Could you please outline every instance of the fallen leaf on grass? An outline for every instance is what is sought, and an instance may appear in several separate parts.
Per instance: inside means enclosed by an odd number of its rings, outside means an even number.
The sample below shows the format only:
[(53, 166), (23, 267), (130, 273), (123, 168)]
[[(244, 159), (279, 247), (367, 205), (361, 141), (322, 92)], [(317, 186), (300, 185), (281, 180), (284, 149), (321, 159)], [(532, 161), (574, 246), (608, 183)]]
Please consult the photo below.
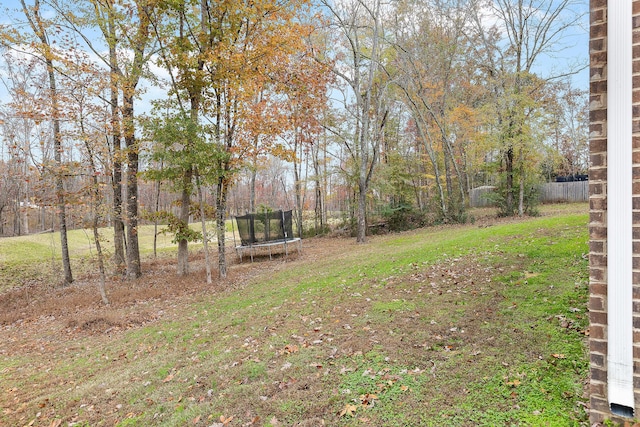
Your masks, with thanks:
[(230, 423), (233, 419), (234, 418), (233, 416), (227, 417), (223, 416), (225, 415), (221, 415), (219, 419), (220, 421), (220, 426), (225, 426)]
[(279, 369), (282, 371), (286, 370), (292, 367), (292, 363), (288, 362), (287, 362), (285, 363), (284, 363), (282, 367)]
[(299, 351), (299, 347), (297, 345), (293, 345), (287, 344), (280, 353), (287, 355), (291, 354), (296, 353)]
[(357, 407), (355, 405), (347, 404), (346, 404), (342, 411), (338, 415), (342, 417), (347, 416), (353, 417), (354, 416), (356, 411), (357, 411)]
[(362, 406), (373, 406), (375, 402), (378, 398), (378, 396), (374, 394), (367, 393), (360, 396), (360, 398)]
[(277, 426), (281, 425), (281, 424), (278, 419), (274, 416), (274, 418), (273, 416), (269, 422), (273, 427)]
[(169, 374), (165, 379), (161, 382), (166, 383), (170, 381), (174, 378), (174, 374), (172, 373), (173, 374)]
[(566, 359), (566, 356), (563, 354), (559, 354), (555, 353), (557, 354), (552, 354), (552, 358), (553, 357), (557, 359)]

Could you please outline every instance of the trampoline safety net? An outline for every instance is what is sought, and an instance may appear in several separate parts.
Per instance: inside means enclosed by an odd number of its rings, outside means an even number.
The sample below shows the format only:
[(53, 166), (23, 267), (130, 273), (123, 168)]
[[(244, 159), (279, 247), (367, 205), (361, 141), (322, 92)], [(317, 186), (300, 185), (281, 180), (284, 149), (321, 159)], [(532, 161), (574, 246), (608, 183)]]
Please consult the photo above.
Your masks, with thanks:
[(235, 217), (238, 230), (242, 246), (249, 246), (264, 243), (278, 241), (284, 241), (293, 239), (292, 222), (292, 210), (286, 211), (278, 210), (264, 213), (253, 213)]

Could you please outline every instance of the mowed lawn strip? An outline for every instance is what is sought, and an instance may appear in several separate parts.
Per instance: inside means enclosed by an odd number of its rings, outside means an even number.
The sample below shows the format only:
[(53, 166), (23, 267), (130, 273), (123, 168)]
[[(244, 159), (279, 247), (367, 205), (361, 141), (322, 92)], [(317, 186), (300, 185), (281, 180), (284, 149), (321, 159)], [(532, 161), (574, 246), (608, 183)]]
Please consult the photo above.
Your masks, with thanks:
[(511, 425), (587, 425), (584, 389), (588, 367), (585, 340), (587, 329), (587, 214), (560, 214), (554, 216), (483, 227), (473, 225), (435, 228), (376, 238), (362, 246), (345, 239), (345, 250), (313, 260), (299, 260), (236, 289), (217, 292), (191, 302), (176, 302), (174, 321), (161, 321), (120, 333), (70, 338), (41, 335), (10, 344), (16, 348), (0, 360), (1, 425), (49, 425), (55, 419), (86, 425), (225, 425), (440, 426)]

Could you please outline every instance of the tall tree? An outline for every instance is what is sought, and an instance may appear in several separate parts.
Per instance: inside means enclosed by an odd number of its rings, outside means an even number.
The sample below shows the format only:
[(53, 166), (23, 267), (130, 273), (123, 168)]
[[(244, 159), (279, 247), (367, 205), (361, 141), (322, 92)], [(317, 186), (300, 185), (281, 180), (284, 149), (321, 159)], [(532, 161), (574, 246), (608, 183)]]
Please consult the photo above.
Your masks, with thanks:
[(234, 175), (254, 153), (254, 133), (243, 131), (243, 127), (256, 125), (247, 121), (252, 115), (252, 106), (258, 94), (264, 90), (272, 75), (288, 64), (284, 59), (298, 49), (303, 39), (310, 31), (299, 15), (306, 2), (302, 0), (293, 0), (282, 2), (268, 0), (250, 1), (231, 4), (224, 2), (208, 8), (207, 26), (210, 30), (210, 37), (207, 51), (211, 60), (205, 63), (205, 71), (211, 84), (204, 107), (205, 114), (213, 118), (214, 140), (225, 155), (221, 157), (217, 165), (219, 175), (216, 185), (216, 215), (218, 250), (218, 269), (220, 277), (226, 277), (227, 267), (225, 252), (225, 224), (228, 192), (233, 183)]
[[(53, 160), (53, 150), (51, 138), (51, 121), (46, 119), (48, 102), (47, 77), (46, 71), (38, 58), (30, 55), (23, 55), (13, 49), (7, 49), (2, 57), (5, 61), (2, 80), (8, 95), (3, 106), (1, 119), (2, 129), (2, 157), (7, 160), (3, 183), (2, 199), (6, 201), (5, 210), (12, 213), (12, 230), (9, 234), (20, 235), (27, 231), (25, 227), (27, 210), (20, 209), (34, 199), (40, 206), (50, 206), (55, 196), (52, 192), (51, 184), (55, 168), (50, 167)], [(45, 230), (46, 215), (42, 215), (41, 230)], [(26, 216), (23, 222), (22, 213)]]
[[(524, 211), (524, 184), (526, 176), (517, 176), (518, 160), (525, 158), (517, 150), (516, 140), (529, 125), (523, 121), (530, 115), (523, 110), (532, 107), (528, 102), (519, 102), (525, 99), (532, 99), (541, 82), (531, 78), (536, 72), (542, 60), (555, 58), (568, 46), (564, 39), (569, 31), (574, 30), (585, 12), (583, 2), (576, 0), (545, 1), (541, 0), (489, 0), (476, 3), (473, 38), (476, 42), (478, 67), (485, 71), (496, 114), (497, 128), (502, 130), (500, 149), (504, 165), (505, 185), (504, 213), (510, 215), (516, 212), (521, 216)], [(577, 71), (582, 64), (560, 70), (552, 68), (542, 78), (548, 81), (560, 78)], [(494, 23), (488, 27), (487, 22)]]
[(328, 109), (327, 88), (331, 80), (332, 74), (330, 68), (315, 61), (313, 54), (313, 46), (307, 45), (305, 50), (288, 58), (292, 65), (287, 68), (282, 79), (285, 83), (283, 89), (285, 96), (284, 108), (288, 117), (288, 133), (285, 137), (291, 150), (294, 176), (294, 192), (297, 232), (299, 236), (303, 236), (303, 221), (304, 199), (305, 195), (303, 190), (302, 165), (307, 164), (313, 150), (316, 176), (315, 180), (316, 204), (323, 200), (319, 180), (319, 151), (317, 147), (323, 130), (321, 118)]
[[(446, 221), (464, 218), (465, 192), (461, 162), (456, 158), (454, 125), (451, 121), (452, 112), (460, 102), (456, 95), (463, 79), (468, 79), (468, 75), (462, 73), (460, 67), (467, 52), (463, 30), (469, 21), (467, 1), (449, 2), (445, 5), (437, 0), (423, 3), (402, 2), (397, 5), (395, 20), (395, 37), (396, 63), (401, 75), (396, 81), (403, 94), (403, 99), (414, 119), (416, 129), (430, 160), (439, 199), (440, 216)], [(444, 174), (444, 187), (440, 180)]]
[[(167, 2), (168, 13), (177, 21), (168, 26), (159, 21), (152, 21), (154, 33), (160, 48), (159, 52), (162, 62), (169, 74), (170, 92), (174, 99), (170, 103), (172, 108), (178, 111), (177, 117), (189, 131), (183, 134), (178, 140), (181, 162), (169, 166), (180, 168), (179, 176), (174, 177), (180, 184), (179, 220), (181, 232), (176, 235), (178, 246), (178, 256), (177, 271), (178, 275), (185, 275), (189, 273), (188, 243), (192, 235), (188, 225), (191, 214), (191, 197), (194, 190), (193, 178), (197, 171), (195, 153), (196, 139), (199, 138), (198, 126), (202, 97), (205, 86), (202, 78), (205, 58), (198, 44), (208, 36), (205, 21), (207, 10), (205, 1), (180, 1), (178, 2)], [(211, 283), (205, 221), (202, 217), (203, 227), (202, 235), (205, 240), (205, 252), (208, 282)]]
[(367, 224), (367, 196), (372, 175), (379, 156), (380, 140), (386, 121), (387, 111), (384, 104), (386, 87), (389, 81), (384, 78), (384, 71), (381, 65), (381, 54), (385, 38), (382, 14), (384, 5), (381, 0), (368, 1), (354, 0), (340, 3), (323, 1), (323, 5), (328, 11), (344, 54), (333, 68), (335, 74), (349, 87), (346, 99), (353, 102), (353, 109), (352, 113), (355, 123), (352, 139), (344, 138), (344, 142), (356, 168), (357, 196), (357, 222), (356, 237), (358, 243), (366, 242)]
[(112, 170), (111, 175), (111, 181), (113, 197), (114, 260), (116, 271), (124, 273), (126, 265), (125, 256), (125, 224), (123, 218), (123, 167), (121, 116), (119, 106), (119, 81), (122, 74), (118, 58), (118, 34), (116, 25), (117, 19), (122, 19), (116, 10), (115, 3), (111, 0), (102, 1), (96, 0), (91, 2), (94, 19), (90, 20), (97, 24), (108, 47), (108, 57), (102, 56), (102, 61), (108, 63), (109, 75), (109, 101), (111, 118), (110, 123), (110, 138)]
[[(106, 274), (105, 259), (99, 227), (103, 226), (102, 221), (104, 213), (104, 195), (102, 191), (103, 184), (98, 177), (106, 175), (99, 165), (107, 163), (107, 145), (102, 141), (105, 125), (109, 120), (102, 105), (95, 104), (92, 92), (101, 92), (100, 88), (103, 84), (104, 74), (97, 70), (92, 73), (88, 71), (86, 58), (81, 58), (70, 71), (75, 72), (74, 83), (67, 92), (67, 97), (71, 106), (68, 117), (75, 124), (69, 131), (70, 135), (84, 151), (84, 160), (90, 179), (83, 184), (88, 197), (89, 225), (92, 230), (94, 243), (96, 248), (99, 274), (99, 280), (98, 289), (102, 300), (105, 305), (110, 304), (106, 292)], [(82, 56), (78, 50), (75, 56)]]
[(53, 125), (54, 158), (56, 166), (55, 181), (57, 204), (60, 226), (61, 247), (64, 276), (64, 283), (69, 284), (73, 282), (68, 244), (64, 178), (64, 168), (62, 160), (63, 149), (61, 127), (60, 128), (61, 115), (57, 85), (56, 69), (54, 67), (54, 62), (56, 55), (52, 47), (52, 41), (47, 30), (52, 24), (44, 21), (41, 11), (41, 4), (39, 0), (34, 0), (33, 5), (27, 5), (25, 0), (21, 0), (22, 10), (28, 22), (29, 26), (37, 38), (37, 42), (31, 44), (45, 65), (48, 78), (50, 114)]
[(135, 133), (135, 98), (138, 93), (137, 89), (149, 60), (154, 52), (151, 22), (154, 17), (157, 21), (156, 13), (159, 7), (156, 0), (134, 0), (125, 12), (123, 16), (135, 16), (136, 19), (128, 22), (123, 27), (122, 36), (127, 39), (126, 48), (131, 49), (133, 56), (132, 60), (127, 64), (126, 73), (122, 72), (121, 88), (123, 105), (122, 110), (123, 133), (127, 155), (127, 171), (126, 188), (127, 200), (126, 204), (127, 220), (127, 276), (131, 279), (139, 277), (142, 273), (141, 268), (138, 235), (138, 175), (140, 146)]
[(551, 106), (547, 123), (550, 131), (547, 137), (548, 143), (559, 157), (559, 163), (555, 171), (559, 175), (575, 177), (580, 174), (585, 174), (588, 170), (589, 159), (588, 142), (589, 101), (587, 91), (574, 88), (570, 83), (558, 83), (549, 88), (557, 95), (553, 98), (554, 102)]
[[(114, 227), (116, 252), (121, 252), (120, 247), (126, 239), (126, 274), (131, 280), (142, 275), (138, 239), (138, 177), (140, 146), (136, 136), (135, 115), (135, 102), (140, 93), (139, 85), (144, 75), (150, 60), (155, 53), (155, 39), (152, 33), (152, 22), (161, 20), (158, 16), (163, 12), (158, 0), (126, 0), (119, 2), (112, 0), (87, 0), (83, 2), (70, 4), (54, 0), (50, 0), (56, 11), (65, 20), (66, 26), (72, 29), (85, 43), (87, 47), (109, 70), (110, 91), (112, 159), (113, 164), (112, 179), (115, 218)], [(86, 30), (98, 27), (103, 37), (103, 41), (95, 41)], [(122, 226), (119, 222), (120, 215), (126, 220), (125, 240), (121, 238)], [(126, 199), (120, 204), (119, 199), (124, 192)], [(116, 253), (116, 265), (123, 254)], [(124, 148), (120, 145), (124, 140)], [(126, 176), (122, 177), (123, 170)]]

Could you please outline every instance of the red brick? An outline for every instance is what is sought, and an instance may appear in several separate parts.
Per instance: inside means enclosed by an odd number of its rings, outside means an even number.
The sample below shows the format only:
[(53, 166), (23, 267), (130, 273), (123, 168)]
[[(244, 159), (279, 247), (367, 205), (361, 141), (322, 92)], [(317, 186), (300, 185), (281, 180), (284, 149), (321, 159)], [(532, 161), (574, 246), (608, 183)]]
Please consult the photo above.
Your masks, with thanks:
[(589, 286), (590, 293), (598, 295), (606, 296), (607, 294), (607, 285), (603, 283), (599, 283), (591, 282)]
[[(607, 237), (607, 229), (605, 226), (601, 225), (589, 224), (589, 235), (592, 240), (605, 240)], [(596, 263), (595, 261), (591, 261), (594, 266), (603, 266), (607, 263)]]
[(606, 164), (605, 161), (606, 158), (604, 153), (600, 152), (596, 153), (592, 153), (590, 156), (591, 163), (593, 167), (603, 166)]
[(599, 325), (591, 324), (589, 328), (590, 337), (594, 339), (604, 339), (604, 327), (603, 325)]
[(593, 51), (591, 52), (590, 53), (590, 60), (592, 64), (605, 64), (607, 61), (607, 55), (606, 51), (597, 52)]
[[(603, 298), (599, 296), (591, 296), (589, 300), (589, 305), (588, 303), (589, 310), (601, 311), (605, 310), (604, 304), (603, 302)], [(593, 338), (597, 338), (599, 337), (595, 337)]]
[(591, 382), (589, 390), (590, 390), (590, 394), (604, 396), (605, 390), (605, 384), (601, 383)]
[[(590, 252), (599, 253), (603, 253), (604, 249), (604, 243), (601, 241), (592, 240), (589, 242)], [(593, 218), (596, 213), (591, 213), (591, 219), (593, 222)]]
[[(599, 109), (595, 110), (591, 110), (590, 113), (590, 121), (592, 122), (596, 122), (605, 121), (607, 117), (607, 111), (604, 109)], [(640, 84), (640, 78), (638, 78), (639, 82)]]
[[(600, 79), (602, 80), (595, 80), (597, 81), (592, 80), (590, 83), (590, 91), (593, 93), (605, 93), (607, 89), (607, 82), (608, 81)], [(593, 54), (592, 56), (592, 61), (593, 59)]]
[[(607, 143), (606, 139), (602, 138), (594, 138), (592, 137), (590, 141), (589, 148), (589, 153), (602, 153), (606, 152), (607, 148)], [(590, 133), (598, 133), (598, 136), (602, 131), (602, 124), (593, 124), (593, 122), (590, 126)]]
[(590, 349), (593, 353), (594, 352), (602, 354), (606, 354), (607, 352), (607, 342), (603, 340), (598, 340), (590, 339), (589, 343)]
[(607, 174), (607, 170), (604, 168), (591, 168), (589, 172), (589, 180), (592, 181), (602, 181), (606, 180)]
[(601, 369), (592, 367), (591, 372), (591, 376), (592, 380), (599, 381), (603, 381), (603, 382), (607, 380), (607, 374), (605, 369)]
[(605, 312), (601, 312), (591, 311), (589, 314), (590, 322), (594, 324), (600, 324), (604, 325), (607, 324), (607, 313)]
[(593, 197), (592, 199), (591, 197), (589, 201), (590, 205), (590, 209), (595, 210), (602, 210), (602, 211), (606, 210), (607, 205), (606, 202), (606, 198), (597, 198)]
[(589, 191), (591, 195), (599, 195), (603, 194), (603, 187), (602, 183), (596, 182), (590, 182), (589, 185)]
[(605, 273), (604, 269), (600, 268), (596, 268), (590, 267), (589, 272), (590, 280), (593, 282), (603, 281), (605, 278)]
[(597, 368), (604, 368), (604, 355), (595, 354), (591, 354), (590, 360), (591, 362), (591, 366), (593, 366)]

